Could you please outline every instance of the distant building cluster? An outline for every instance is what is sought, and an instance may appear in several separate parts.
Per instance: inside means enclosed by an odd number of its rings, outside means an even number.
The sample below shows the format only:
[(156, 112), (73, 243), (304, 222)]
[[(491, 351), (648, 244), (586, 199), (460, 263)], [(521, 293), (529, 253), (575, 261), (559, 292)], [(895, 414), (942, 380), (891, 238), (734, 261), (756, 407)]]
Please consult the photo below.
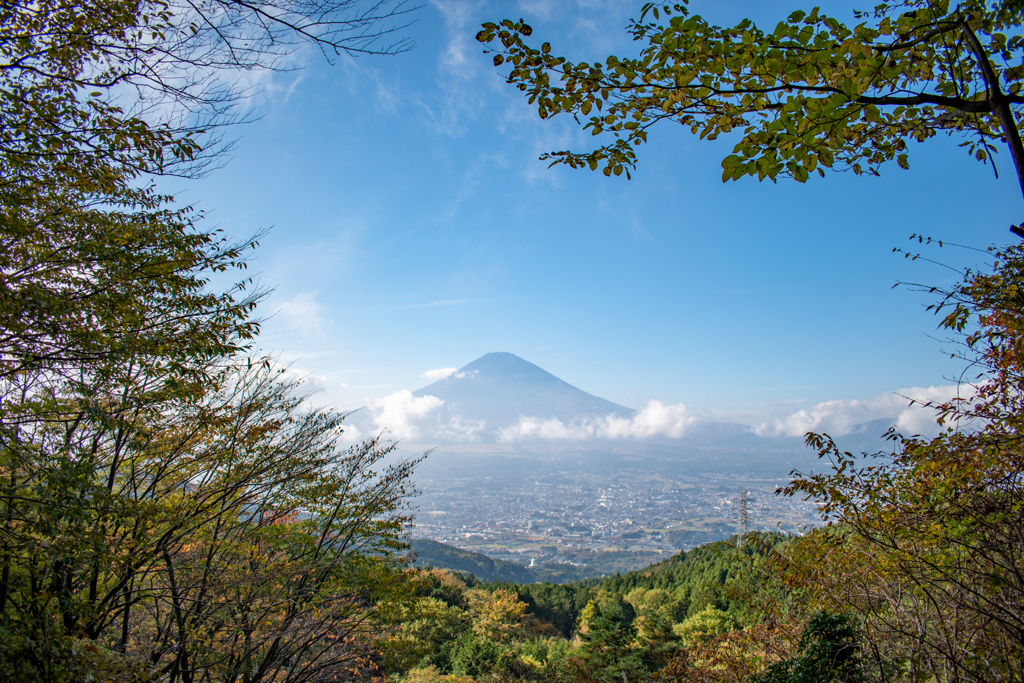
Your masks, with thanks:
[[(669, 476), (634, 470), (600, 474), (566, 470), (519, 478), (478, 477), (422, 479), (413, 537), (428, 538), (525, 565), (542, 561), (581, 564), (598, 561), (609, 552), (625, 562), (633, 555), (636, 566), (704, 543), (725, 539), (745, 529), (800, 533), (819, 522), (814, 504), (774, 495), (782, 481), (735, 476)], [(745, 492), (744, 510), (740, 506), (741, 490)]]

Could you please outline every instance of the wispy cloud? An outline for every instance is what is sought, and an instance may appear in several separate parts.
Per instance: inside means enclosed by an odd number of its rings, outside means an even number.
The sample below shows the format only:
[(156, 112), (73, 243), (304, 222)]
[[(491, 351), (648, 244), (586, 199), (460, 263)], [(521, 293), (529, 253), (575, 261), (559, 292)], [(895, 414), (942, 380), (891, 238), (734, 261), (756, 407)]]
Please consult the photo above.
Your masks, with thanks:
[(378, 112), (388, 114), (396, 114), (402, 101), (401, 87), (397, 78), (393, 78), (390, 82), (385, 82), (385, 78), (382, 78), (379, 70), (373, 69), (372, 76), (376, 86), (375, 91), (375, 104)]
[(433, 0), (432, 4), (440, 11), (444, 19), (446, 27), (449, 31), (445, 48), (441, 56), (441, 63), (443, 68), (456, 72), (464, 73), (466, 69), (472, 69), (475, 65), (470, 61), (469, 54), (473, 45), (470, 41), (472, 35), (465, 30), (473, 20), (475, 4), (464, 0)]
[(452, 300), (441, 300), (420, 304), (407, 304), (405, 308), (421, 308), (440, 307), (458, 305), (469, 302), (467, 299), (454, 299)]
[(281, 63), (275, 68), (231, 70), (227, 72), (227, 78), (233, 80), (233, 84), (245, 95), (245, 103), (249, 106), (286, 103), (291, 97), (300, 83), (305, 79), (306, 67), (319, 56), (310, 46), (304, 45), (282, 59)]
[(322, 328), (323, 316), (323, 306), (316, 301), (317, 291), (299, 293), (290, 299), (279, 304), (277, 312), (281, 315), (289, 328), (304, 335), (313, 332), (320, 332)]
[(477, 45), (473, 38), (476, 32), (473, 27), (478, 23), (475, 13), (479, 4), (463, 0), (432, 0), (431, 4), (441, 13), (445, 25), (446, 41), (439, 60), (439, 82), (445, 95), (438, 111), (425, 102), (421, 102), (427, 115), (438, 132), (451, 136), (461, 135), (464, 131), (464, 118), (472, 118), (483, 107), (485, 100), (478, 86), (481, 59), (476, 59)]
[(534, 16), (541, 19), (549, 19), (564, 0), (533, 0), (519, 0), (518, 5), (520, 11), (526, 14)]
[(494, 168), (505, 168), (509, 164), (503, 153), (494, 154), (480, 153), (466, 166), (452, 195), (448, 206), (442, 215), (445, 220), (450, 221), (455, 218), (463, 204), (475, 195), (485, 183), (485, 179)]

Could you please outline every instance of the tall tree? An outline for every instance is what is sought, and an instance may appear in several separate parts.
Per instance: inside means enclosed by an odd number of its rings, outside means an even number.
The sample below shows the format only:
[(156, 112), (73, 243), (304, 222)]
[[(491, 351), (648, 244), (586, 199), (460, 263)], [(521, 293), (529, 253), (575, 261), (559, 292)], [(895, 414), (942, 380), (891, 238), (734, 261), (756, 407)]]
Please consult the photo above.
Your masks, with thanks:
[(635, 615), (633, 608), (619, 594), (603, 593), (591, 600), (581, 613), (577, 633), (580, 640), (579, 655), (582, 668), (591, 679), (607, 683), (626, 683), (630, 680), (636, 681), (645, 673), (641, 654), (635, 643), (637, 633), (633, 622)]
[[(6, 488), (5, 558), (0, 619), (0, 663), (14, 680), (76, 680), (112, 671), (173, 682), (215, 679), (306, 681), (333, 675), (373, 672), (374, 641), (385, 632), (389, 613), (400, 606), (408, 589), (396, 561), (406, 518), (401, 509), (412, 461), (401, 461), (376, 472), (394, 446), (373, 440), (349, 449), (338, 447), (343, 415), (309, 410), (296, 395), (297, 386), (266, 365), (241, 363), (210, 373), (211, 386), (196, 400), (170, 399), (135, 409), (133, 423), (104, 431), (89, 420), (56, 426), (56, 442), (68, 444), (63, 451), (47, 451), (37, 469), (45, 494), (34, 481), (17, 480)], [(48, 443), (37, 434), (33, 444)]]
[(251, 315), (261, 296), (249, 280), (220, 293), (209, 286), (212, 274), (243, 268), (255, 238), (234, 245), (146, 183), (150, 173), (201, 174), (217, 156), (216, 127), (232, 122), (237, 69), (276, 68), (291, 49), (307, 40), (327, 51), (370, 51), (392, 31), (386, 21), (403, 11), (401, 2), (185, 2), (11, 2), (0, 8), (0, 662), (4, 675), (16, 680), (68, 681), (154, 675), (169, 680), (239, 679), (304, 680), (343, 673), (345, 660), (367, 672), (368, 625), (397, 584), (388, 558), (399, 545), (406, 464), (372, 474), (389, 447), (372, 441), (349, 452), (336, 447), (343, 416), (310, 412), (293, 398), (295, 387), (269, 380), (270, 363), (252, 365), (245, 357), (259, 324)]

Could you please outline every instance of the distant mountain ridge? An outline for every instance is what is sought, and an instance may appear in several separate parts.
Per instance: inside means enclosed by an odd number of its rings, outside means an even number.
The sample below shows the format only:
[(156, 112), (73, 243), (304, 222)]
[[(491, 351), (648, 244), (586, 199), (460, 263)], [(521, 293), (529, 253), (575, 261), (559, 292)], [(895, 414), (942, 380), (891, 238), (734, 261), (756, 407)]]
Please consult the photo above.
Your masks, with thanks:
[(445, 424), (456, 418), (466, 425), (483, 422), (489, 432), (516, 425), (521, 418), (557, 419), (567, 424), (581, 419), (601, 417), (612, 414), (632, 418), (636, 411), (578, 389), (539, 367), (511, 353), (493, 352), (476, 359), (448, 377), (437, 381), (413, 393), (415, 397), (434, 396), (444, 401), (438, 416), (439, 423)]

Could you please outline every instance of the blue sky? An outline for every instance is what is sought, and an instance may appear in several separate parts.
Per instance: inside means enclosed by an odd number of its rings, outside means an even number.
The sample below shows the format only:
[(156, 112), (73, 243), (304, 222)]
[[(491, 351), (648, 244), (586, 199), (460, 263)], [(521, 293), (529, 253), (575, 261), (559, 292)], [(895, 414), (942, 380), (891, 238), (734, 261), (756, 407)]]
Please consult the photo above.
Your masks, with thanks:
[[(981, 247), (1010, 241), (1009, 224), (1021, 221), (1022, 200), (1004, 153), (1002, 179), (945, 139), (911, 147), (911, 171), (886, 166), (879, 180), (837, 173), (805, 184), (720, 180), (720, 159), (731, 151), (732, 141), (703, 142), (669, 125), (653, 131), (632, 180), (548, 167), (536, 158), (543, 152), (589, 144), (570, 119), (542, 121), (492, 65), (473, 39), (481, 21), (524, 17), (534, 28), (534, 38), (577, 60), (634, 50), (623, 28), (642, 2), (431, 0), (418, 13), (409, 33), (418, 46), (398, 57), (342, 59), (332, 67), (315, 54), (297, 54), (298, 72), (264, 77), (253, 107), (260, 120), (238, 129), (239, 141), (228, 165), (202, 181), (174, 185), (179, 199), (205, 209), (211, 223), (238, 237), (269, 227), (251, 267), (274, 292), (260, 311), (267, 319), (260, 346), (307, 375), (321, 402), (347, 409), (378, 403), (399, 390), (423, 387), (426, 370), (461, 366), (490, 351), (510, 351), (589, 392), (638, 410), (654, 399), (668, 405), (684, 403), (690, 415), (713, 415), (753, 423), (822, 404), (863, 405), (900, 389), (946, 385), (957, 370), (936, 338), (936, 318), (924, 310), (931, 297), (893, 286), (898, 280), (948, 286), (958, 277), (945, 269), (891, 254), (914, 232)], [(769, 28), (800, 4), (738, 1), (692, 3), (692, 9), (722, 24), (750, 16)], [(954, 265), (975, 263), (975, 255), (946, 248), (932, 255)], [(843, 21), (853, 16), (843, 2), (827, 8)]]

